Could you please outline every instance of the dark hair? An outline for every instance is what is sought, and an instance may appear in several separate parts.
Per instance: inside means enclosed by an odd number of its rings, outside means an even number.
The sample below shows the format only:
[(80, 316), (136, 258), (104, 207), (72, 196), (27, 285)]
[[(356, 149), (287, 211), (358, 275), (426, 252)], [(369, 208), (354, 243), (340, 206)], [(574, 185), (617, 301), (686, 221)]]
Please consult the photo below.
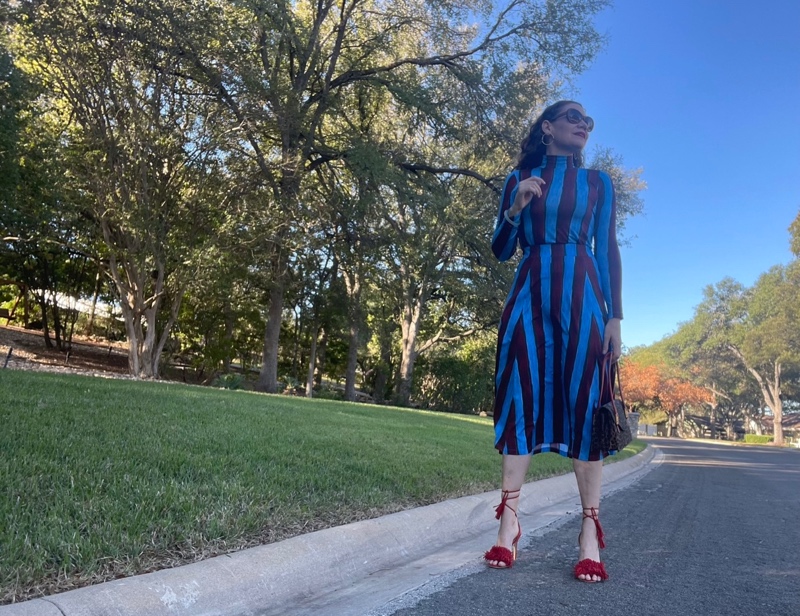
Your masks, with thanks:
[[(517, 165), (517, 169), (531, 169), (540, 166), (546, 153), (546, 146), (541, 142), (544, 135), (542, 128), (542, 123), (546, 120), (551, 121), (562, 112), (562, 110), (566, 105), (573, 104), (580, 105), (576, 101), (566, 100), (561, 100), (549, 106), (540, 114), (531, 127), (528, 136), (521, 142), (521, 150)], [(576, 167), (581, 167), (583, 164), (583, 154), (581, 152), (573, 155), (573, 160)]]

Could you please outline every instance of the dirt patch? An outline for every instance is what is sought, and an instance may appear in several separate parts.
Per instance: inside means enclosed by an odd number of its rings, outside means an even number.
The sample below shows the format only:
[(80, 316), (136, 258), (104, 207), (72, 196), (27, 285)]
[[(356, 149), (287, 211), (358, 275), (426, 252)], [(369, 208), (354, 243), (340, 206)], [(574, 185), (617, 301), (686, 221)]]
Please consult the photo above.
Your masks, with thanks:
[(12, 326), (0, 326), (0, 369), (6, 364), (6, 368), (60, 372), (66, 372), (123, 378), (129, 377), (127, 346), (123, 343), (112, 343), (94, 340), (74, 335), (69, 352), (47, 347), (43, 332), (35, 330), (28, 330)]

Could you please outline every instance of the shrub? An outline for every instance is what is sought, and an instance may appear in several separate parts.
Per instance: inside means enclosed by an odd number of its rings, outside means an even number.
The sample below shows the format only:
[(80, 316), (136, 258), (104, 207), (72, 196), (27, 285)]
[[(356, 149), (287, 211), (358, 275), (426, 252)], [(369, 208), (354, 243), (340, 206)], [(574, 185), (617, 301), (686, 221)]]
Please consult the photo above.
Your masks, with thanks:
[(342, 390), (338, 390), (331, 388), (325, 387), (321, 387), (314, 390), (313, 395), (314, 398), (324, 400), (336, 400), (340, 401), (344, 400), (344, 393)]
[(423, 408), (447, 412), (472, 414), (491, 410), (493, 405), (494, 391), (494, 372), (496, 337), (489, 331), (465, 341), (456, 348), (444, 348), (437, 352), (420, 358), (415, 373), (413, 400)]
[(211, 386), (232, 390), (237, 390), (242, 389), (244, 381), (244, 376), (240, 374), (232, 373), (219, 375), (213, 382)]
[(745, 434), (744, 438), (744, 442), (748, 443), (757, 444), (765, 444), (773, 442), (775, 436), (767, 435)]

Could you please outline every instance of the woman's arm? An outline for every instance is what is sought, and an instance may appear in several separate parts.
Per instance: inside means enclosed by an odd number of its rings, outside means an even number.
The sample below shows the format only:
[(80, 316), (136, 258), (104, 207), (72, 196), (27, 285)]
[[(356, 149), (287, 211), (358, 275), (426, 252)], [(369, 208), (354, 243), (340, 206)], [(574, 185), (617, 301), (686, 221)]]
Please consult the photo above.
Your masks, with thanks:
[(501, 198), (499, 211), (492, 243), (493, 252), (499, 260), (504, 261), (510, 258), (515, 252), (517, 239), (517, 229), (520, 223), (520, 214), (530, 203), (533, 198), (538, 198), (542, 196), (545, 184), (544, 180), (538, 176), (532, 176), (520, 181), (519, 171), (515, 171), (507, 178)]
[(613, 345), (615, 357), (619, 357), (621, 350), (620, 321), (623, 317), (621, 296), (622, 278), (621, 258), (616, 233), (616, 206), (614, 188), (610, 178), (607, 174), (599, 171), (600, 183), (598, 197), (598, 217), (594, 236), (595, 252), (599, 268), (601, 287), (606, 304), (608, 315), (603, 352), (607, 352), (609, 343)]
[(514, 171), (507, 178), (501, 196), (499, 210), (492, 242), (492, 251), (499, 261), (505, 261), (511, 258), (516, 250), (518, 229), (520, 218), (519, 212), (514, 217), (508, 213), (514, 202), (516, 195), (519, 178), (519, 171)]

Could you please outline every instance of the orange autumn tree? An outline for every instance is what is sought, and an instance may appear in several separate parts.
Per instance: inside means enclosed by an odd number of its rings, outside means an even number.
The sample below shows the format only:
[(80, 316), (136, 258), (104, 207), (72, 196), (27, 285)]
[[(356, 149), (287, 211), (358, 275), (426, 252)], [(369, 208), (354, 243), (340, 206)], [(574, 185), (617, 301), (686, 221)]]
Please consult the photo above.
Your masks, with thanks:
[(655, 405), (658, 394), (663, 377), (660, 368), (656, 365), (643, 365), (627, 358), (620, 363), (620, 377), (623, 384), (625, 401), (631, 411), (643, 407), (651, 407)]
[(623, 384), (625, 401), (630, 410), (639, 410), (640, 407), (650, 411), (659, 410), (666, 414), (670, 427), (670, 435), (682, 432), (683, 413), (687, 407), (713, 403), (711, 392), (694, 384), (687, 379), (675, 376), (666, 364), (637, 361), (635, 357), (627, 357), (620, 364), (620, 374)]
[(698, 386), (682, 378), (667, 378), (662, 383), (662, 388), (658, 395), (658, 400), (662, 409), (667, 413), (670, 426), (669, 436), (678, 435), (682, 436), (683, 428), (684, 413), (687, 407), (713, 403), (713, 395), (706, 389)]

